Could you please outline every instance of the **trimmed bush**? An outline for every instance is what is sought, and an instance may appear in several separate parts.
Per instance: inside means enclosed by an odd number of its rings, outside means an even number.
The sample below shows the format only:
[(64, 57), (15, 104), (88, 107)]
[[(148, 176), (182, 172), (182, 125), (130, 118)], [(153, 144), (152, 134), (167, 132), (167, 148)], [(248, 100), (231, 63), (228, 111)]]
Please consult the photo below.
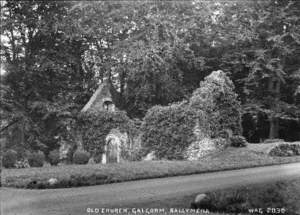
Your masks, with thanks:
[(88, 162), (90, 157), (90, 153), (89, 153), (85, 151), (76, 151), (73, 155), (73, 162), (76, 164), (87, 164)]
[(238, 135), (242, 134), (241, 117), (241, 105), (238, 100), (237, 95), (234, 91), (234, 86), (233, 82), (229, 79), (225, 73), (220, 70), (218, 71), (213, 71), (210, 75), (206, 77), (204, 81), (200, 82), (200, 87), (193, 92), (193, 95), (190, 99), (190, 106), (195, 109), (204, 111), (208, 116), (213, 137), (218, 137), (227, 130), (231, 130), (234, 135)]
[(9, 150), (3, 153), (2, 161), (2, 165), (6, 168), (14, 168), (17, 161), (18, 155), (17, 157), (17, 152), (13, 150)]
[(50, 164), (53, 165), (57, 165), (60, 161), (60, 159), (59, 150), (57, 149), (53, 150), (49, 153), (49, 154), (48, 156)]
[(246, 147), (247, 143), (246, 139), (244, 138), (246, 137), (240, 136), (234, 136), (230, 138), (231, 146), (236, 147)]
[(31, 167), (42, 167), (44, 163), (45, 159), (45, 156), (43, 152), (39, 151), (37, 152), (29, 152), (27, 156), (28, 162)]
[(269, 153), (272, 156), (282, 156), (280, 157), (295, 156), (300, 155), (300, 145), (298, 144), (280, 144), (272, 149)]
[(142, 140), (143, 148), (144, 156), (150, 152), (155, 151), (155, 156), (159, 159), (183, 159), (185, 150), (196, 138), (193, 132), (196, 125), (198, 119), (200, 124), (199, 126), (202, 133), (207, 133), (209, 129), (205, 127), (206, 123), (206, 118), (202, 112), (198, 112), (193, 109), (189, 108), (189, 106), (185, 104), (181, 103), (182, 104), (173, 104), (169, 106), (164, 107), (160, 106), (155, 106), (148, 110), (143, 122), (142, 129), (143, 133)]

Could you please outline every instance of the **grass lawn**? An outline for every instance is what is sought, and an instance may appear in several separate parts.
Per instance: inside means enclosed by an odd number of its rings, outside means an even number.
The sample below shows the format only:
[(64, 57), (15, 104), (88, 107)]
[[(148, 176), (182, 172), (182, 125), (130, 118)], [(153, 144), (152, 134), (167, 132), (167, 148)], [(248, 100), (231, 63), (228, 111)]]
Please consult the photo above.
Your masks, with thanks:
[[(245, 213), (245, 214), (251, 210), (260, 208), (263, 214), (300, 214), (300, 178), (281, 181), (277, 181), (270, 183), (263, 183), (218, 190), (206, 193), (208, 197), (209, 204), (205, 204), (215, 209), (208, 209), (212, 212), (220, 212), (218, 213), (208, 213), (211, 214), (226, 214)], [(164, 208), (168, 203), (171, 208), (190, 208), (191, 204), (194, 201), (196, 194), (186, 196), (182, 196), (177, 198), (168, 199), (163, 202), (157, 202), (156, 208)], [(279, 209), (282, 212), (284, 209), (285, 213), (279, 213)], [(147, 207), (147, 205), (141, 205), (141, 207)], [(253, 214), (259, 214), (258, 212)]]
[[(285, 163), (300, 162), (300, 156), (288, 157), (271, 157), (262, 151), (252, 150), (254, 144), (250, 144), (246, 147), (242, 148), (236, 148), (230, 147), (221, 152), (205, 158), (200, 161), (152, 161), (130, 162), (115, 164), (109, 164), (75, 165), (55, 166), (39, 168), (15, 169), (3, 169), (1, 177), (2, 186), (22, 188), (49, 188), (72, 187), (94, 185), (142, 179), (184, 175), (208, 172), (252, 167)], [(55, 185), (49, 186), (48, 181), (51, 178), (55, 178), (59, 181)], [(262, 144), (255, 144), (256, 148)]]

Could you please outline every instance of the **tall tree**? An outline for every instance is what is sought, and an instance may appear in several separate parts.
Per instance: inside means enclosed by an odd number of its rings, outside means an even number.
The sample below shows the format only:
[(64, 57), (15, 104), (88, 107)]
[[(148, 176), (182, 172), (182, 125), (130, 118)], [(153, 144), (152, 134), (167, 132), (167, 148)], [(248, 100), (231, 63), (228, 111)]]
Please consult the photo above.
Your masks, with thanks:
[[(279, 134), (279, 120), (284, 119), (299, 120), (299, 107), (295, 102), (293, 96), (299, 84), (299, 79), (296, 74), (298, 74), (300, 65), (298, 61), (299, 57), (300, 34), (299, 29), (299, 12), (300, 6), (298, 1), (283, 1), (272, 0), (268, 1), (257, 1), (242, 3), (234, 3), (224, 11), (224, 17), (222, 22), (226, 23), (225, 31), (223, 36), (231, 50), (224, 54), (221, 63), (222, 67), (230, 73), (238, 85), (240, 94), (245, 105), (245, 113), (250, 113), (256, 116), (259, 112), (266, 114), (268, 117), (270, 127), (269, 132), (269, 138), (276, 138)], [(227, 33), (230, 28), (231, 33)]]
[(2, 6), (3, 19), (2, 22), (1, 34), (6, 40), (1, 45), (1, 58), (7, 63), (7, 74), (0, 80), (3, 84), (10, 87), (12, 99), (19, 104), (18, 109), (23, 118), (22, 122), (23, 126), (22, 131), (25, 141), (31, 144), (33, 148), (38, 149), (48, 150), (55, 146), (58, 142), (54, 138), (59, 131), (60, 124), (64, 124), (62, 115), (80, 107), (84, 103), (83, 92), (87, 91), (86, 82), (93, 81), (93, 76), (86, 74), (82, 67), (82, 60), (85, 47), (85, 42), (84, 38), (78, 39), (72, 39), (68, 38), (59, 24), (65, 18), (69, 4), (68, 2), (51, 2), (29, 1), (18, 2), (12, 1), (6, 1)]

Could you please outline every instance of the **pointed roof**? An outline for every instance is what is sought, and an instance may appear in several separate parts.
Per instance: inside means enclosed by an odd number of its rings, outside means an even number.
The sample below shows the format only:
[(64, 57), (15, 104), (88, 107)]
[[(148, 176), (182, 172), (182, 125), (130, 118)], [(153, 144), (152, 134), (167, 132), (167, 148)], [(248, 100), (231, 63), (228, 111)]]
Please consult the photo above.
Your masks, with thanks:
[(100, 111), (104, 109), (103, 106), (104, 102), (113, 102), (112, 97), (110, 90), (110, 85), (108, 82), (104, 82), (100, 84), (98, 88), (94, 93), (88, 102), (83, 108), (80, 112), (84, 112), (91, 111), (91, 112)]

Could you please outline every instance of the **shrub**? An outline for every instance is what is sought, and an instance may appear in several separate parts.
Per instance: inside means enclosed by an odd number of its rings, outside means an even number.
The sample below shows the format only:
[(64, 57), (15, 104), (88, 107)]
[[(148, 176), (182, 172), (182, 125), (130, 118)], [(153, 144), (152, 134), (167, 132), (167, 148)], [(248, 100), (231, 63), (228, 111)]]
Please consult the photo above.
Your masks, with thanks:
[(73, 155), (73, 162), (76, 164), (87, 164), (88, 162), (90, 157), (90, 153), (89, 153), (85, 151), (76, 151)]
[(102, 161), (102, 155), (99, 154), (99, 155), (94, 156), (93, 158), (95, 163), (101, 163)]
[(236, 147), (246, 147), (247, 143), (246, 139), (244, 138), (246, 137), (240, 136), (234, 136), (230, 138), (231, 146)]
[(205, 127), (206, 123), (206, 119), (202, 112), (197, 112), (193, 109), (189, 108), (189, 105), (183, 104), (173, 104), (169, 106), (164, 107), (160, 106), (155, 106), (148, 110), (143, 122), (142, 129), (143, 133), (142, 140), (142, 145), (144, 153), (143, 156), (154, 150), (155, 156), (159, 159), (183, 159), (185, 150), (195, 139), (193, 132), (198, 119), (200, 124), (201, 122), (200, 129), (202, 133), (207, 133), (208, 129)]
[(241, 120), (241, 107), (240, 103), (237, 98), (237, 95), (234, 91), (234, 85), (232, 81), (227, 77), (225, 73), (219, 70), (220, 71), (215, 71), (205, 78), (205, 80), (200, 83), (200, 87), (194, 91), (189, 103), (191, 107), (197, 110), (201, 110), (205, 112), (208, 116), (210, 121), (210, 125), (213, 133), (213, 137), (218, 137), (225, 130), (230, 129), (234, 135), (239, 135), (242, 133)]
[(17, 161), (18, 155), (17, 157), (17, 152), (13, 150), (9, 150), (3, 153), (2, 161), (2, 165), (6, 168), (11, 168), (15, 167), (15, 165)]
[(44, 163), (45, 159), (45, 156), (43, 152), (39, 151), (37, 152), (29, 152), (27, 156), (28, 162), (31, 167), (42, 167)]
[(30, 167), (29, 163), (27, 159), (23, 159), (21, 160), (20, 160), (15, 163), (15, 167), (18, 168), (29, 168)]
[(298, 144), (280, 144), (272, 149), (269, 153), (272, 156), (291, 156), (300, 155), (300, 145)]
[(77, 123), (78, 127), (77, 129), (81, 131), (82, 135), (83, 146), (84, 150), (90, 153), (94, 157), (100, 156), (103, 152), (105, 143), (105, 139), (109, 132), (113, 129), (117, 128), (122, 132), (126, 132), (130, 135), (135, 132), (135, 126), (132, 120), (127, 117), (126, 113), (121, 111), (111, 112), (104, 111), (95, 112), (89, 113), (89, 112), (82, 114), (78, 117)]
[(230, 141), (227, 140), (229, 139), (221, 138), (217, 138), (212, 140), (214, 141), (216, 147), (219, 149), (223, 149), (229, 146), (230, 145)]
[(57, 165), (59, 163), (60, 159), (59, 150), (55, 149), (56, 150), (52, 150), (49, 154), (48, 156), (50, 164), (53, 165)]

